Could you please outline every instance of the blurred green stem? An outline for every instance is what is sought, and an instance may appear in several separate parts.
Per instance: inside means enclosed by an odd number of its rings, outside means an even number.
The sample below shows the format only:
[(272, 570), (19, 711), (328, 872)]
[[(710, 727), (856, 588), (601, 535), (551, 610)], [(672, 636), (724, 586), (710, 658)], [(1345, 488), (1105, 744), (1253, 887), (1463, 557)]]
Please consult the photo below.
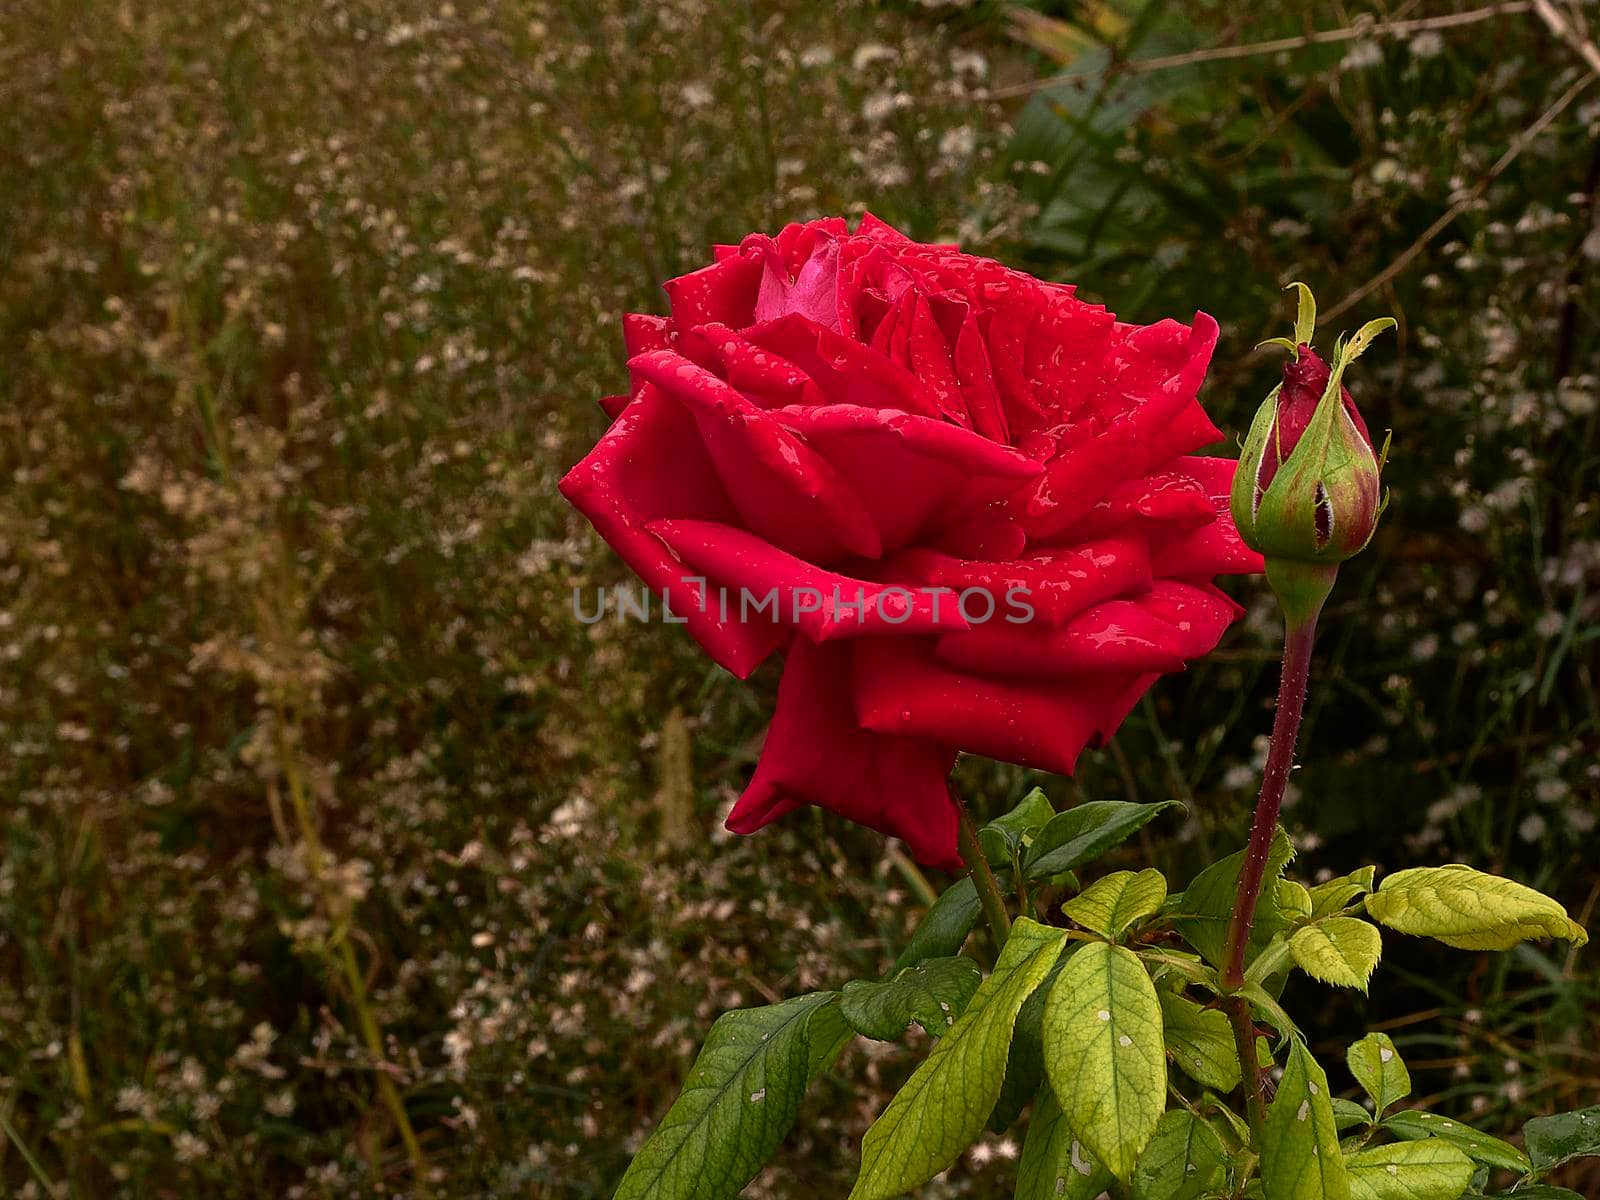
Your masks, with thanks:
[(938, 901), (938, 893), (918, 865), (896, 845), (891, 845), (887, 852), (887, 856), (892, 867), (899, 872), (916, 895), (919, 901), (929, 908)]
[(286, 718), (281, 710), (275, 712), (277, 751), (306, 854), (308, 870), (314, 885), (321, 892), (330, 923), (330, 938), (338, 943), (338, 961), (363, 1041), (373, 1060), (379, 1096), (390, 1114), (411, 1163), (417, 1186), (426, 1188), (427, 1162), (410, 1122), (403, 1101), (389, 1073), (381, 1027), (371, 1009), (365, 983), (350, 936), (348, 902), (323, 877), (323, 852), (298, 760), (286, 734)]
[(9, 1118), (12, 1098), (8, 1097), (6, 1105), (0, 1112), (0, 1132), (8, 1143), (16, 1148), (38, 1183), (44, 1188), (46, 1195), (53, 1194), (55, 1186), (50, 1177), (33, 1154), (26, 1142), (13, 1126)]
[(1010, 929), (1010, 921), (1004, 900), (982, 849), (969, 810), (953, 787), (949, 793), (958, 810), (958, 837), (960, 851), (976, 887), (982, 908), (994, 939), (997, 957), (1008, 938)]

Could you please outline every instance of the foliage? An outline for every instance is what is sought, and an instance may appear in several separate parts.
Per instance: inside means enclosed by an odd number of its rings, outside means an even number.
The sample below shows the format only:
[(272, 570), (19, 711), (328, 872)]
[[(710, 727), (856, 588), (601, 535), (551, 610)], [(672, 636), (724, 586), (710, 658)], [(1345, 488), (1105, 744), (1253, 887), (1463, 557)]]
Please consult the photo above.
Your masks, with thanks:
[[(1281, 830), (1267, 876), (1279, 895), (1305, 894), (1305, 905), (1279, 905), (1280, 920), (1255, 955), (1243, 989), (1250, 1029), (1272, 1032), (1284, 1067), (1274, 1097), (1254, 1133), (1230, 1098), (1244, 1074), (1222, 1012), (1235, 996), (1200, 955), (1171, 947), (1173, 932), (1201, 952), (1211, 941), (1209, 925), (1183, 925), (1181, 913), (1208, 908), (1203, 879), (1163, 906), (1167, 883), (1158, 871), (1112, 872), (1045, 904), (1064, 924), (1042, 924), (1023, 914), (1012, 926), (992, 971), (965, 1003), (938, 1002), (951, 1019), (933, 1049), (865, 1135), (853, 1200), (893, 1200), (951, 1167), (978, 1135), (1001, 1094), (1009, 1059), (1037, 1053), (1043, 1065), (1018, 1171), (1017, 1196), (1113, 1194), (1143, 1200), (1181, 1200), (1261, 1194), (1265, 1200), (1453, 1200), (1488, 1185), (1491, 1171), (1509, 1173), (1520, 1197), (1552, 1168), (1579, 1156), (1600, 1156), (1600, 1109), (1537, 1119), (1527, 1126), (1528, 1154), (1458, 1122), (1399, 1105), (1412, 1093), (1409, 1071), (1390, 1037), (1373, 1032), (1348, 1048), (1347, 1066), (1372, 1107), (1340, 1102), (1298, 1027), (1261, 983), (1288, 965), (1297, 937), (1320, 930), (1329, 946), (1353, 944), (1348, 926), (1379, 933), (1365, 918), (1454, 945), (1479, 938), (1503, 941), (1526, 908), (1553, 915), (1543, 926), (1516, 924), (1520, 937), (1587, 938), (1556, 902), (1499, 878), (1459, 867), (1403, 872), (1371, 888), (1377, 872), (1365, 867), (1312, 901), (1310, 891), (1282, 874), (1293, 852)], [(705, 1091), (728, 1073), (704, 1068), (727, 1049), (721, 1025), (715, 1028), (684, 1089), (636, 1160), (621, 1194), (660, 1200), (734, 1196), (774, 1147), (769, 1136), (728, 1138), (674, 1159), (678, 1173), (653, 1172), (649, 1188), (628, 1187), (641, 1168), (674, 1154), (706, 1108)], [(1014, 838), (1029, 850), (1054, 821), (1036, 791), (980, 831), (980, 842)], [(1440, 880), (1459, 901), (1445, 908), (1374, 904), (1386, 894), (1435, 886)], [(1042, 993), (1042, 1039), (1013, 1038), (1024, 1004)], [(802, 1052), (782, 1077), (785, 1119), (809, 1072)], [(1326, 960), (1314, 954), (1307, 973), (1326, 983), (1365, 989), (1370, 966), (1348, 978), (1327, 978)], [(1021, 871), (1013, 872), (1024, 914), (1035, 905)], [(906, 972), (883, 984), (847, 983), (845, 992), (902, 985)], [(861, 1030), (876, 1038), (886, 1031), (873, 1013)], [(786, 1003), (832, 1005), (832, 992)], [(731, 1121), (748, 1120), (748, 1109), (737, 1103)], [(1169, 1091), (1168, 1057), (1180, 1068)], [(932, 962), (908, 971), (934, 972)]]

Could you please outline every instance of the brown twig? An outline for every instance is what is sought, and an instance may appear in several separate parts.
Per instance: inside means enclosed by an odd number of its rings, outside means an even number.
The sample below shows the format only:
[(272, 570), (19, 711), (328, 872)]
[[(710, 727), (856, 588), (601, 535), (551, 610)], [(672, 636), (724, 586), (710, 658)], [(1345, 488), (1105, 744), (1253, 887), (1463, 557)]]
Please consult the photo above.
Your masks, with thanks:
[(1551, 32), (1574, 49), (1595, 74), (1600, 75), (1600, 48), (1592, 41), (1586, 38), (1547, 0), (1532, 0), (1532, 9)]
[(982, 102), (1029, 95), (1075, 80), (1092, 78), (1114, 71), (1130, 74), (1139, 74), (1208, 62), (1232, 60), (1369, 37), (1397, 36), (1469, 25), (1502, 16), (1528, 12), (1540, 0), (1507, 0), (1499, 3), (1461, 13), (1386, 22), (1360, 21), (1346, 27), (1254, 43), (1208, 48), (1172, 55), (1115, 63), (1088, 70), (1058, 74), (1046, 79), (973, 93), (963, 98)]
[(1478, 201), (1491, 183), (1508, 168), (1529, 144), (1536, 138), (1600, 75), (1587, 72), (1577, 80), (1543, 113), (1514, 139), (1503, 155), (1476, 183), (1436, 220), (1405, 250), (1380, 272), (1320, 315), (1319, 325), (1327, 325), (1403, 272), (1433, 240), (1463, 212)]

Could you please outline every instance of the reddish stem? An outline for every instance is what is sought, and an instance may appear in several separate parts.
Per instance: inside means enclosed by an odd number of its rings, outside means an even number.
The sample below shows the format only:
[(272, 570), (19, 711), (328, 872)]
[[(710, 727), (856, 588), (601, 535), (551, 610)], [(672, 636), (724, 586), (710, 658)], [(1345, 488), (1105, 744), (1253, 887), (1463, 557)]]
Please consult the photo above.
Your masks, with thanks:
[[(1269, 753), (1238, 888), (1225, 956), (1224, 989), (1235, 993), (1244, 983), (1244, 962), (1293, 756), (1304, 704), (1320, 601), (1296, 624), (1287, 623), (1280, 684)], [(1265, 1108), (1264, 1083), (1254, 1047), (1255, 1035), (1249, 1002), (1244, 996), (1232, 996), (1228, 1008), (1240, 1061), (1251, 1129), (1259, 1147)]]
[(1315, 612), (1295, 626), (1286, 629), (1282, 669), (1270, 748), (1238, 888), (1236, 904), (1230, 927), (1223, 984), (1229, 992), (1243, 985), (1244, 961), (1290, 769), (1303, 710), (1316, 625)]

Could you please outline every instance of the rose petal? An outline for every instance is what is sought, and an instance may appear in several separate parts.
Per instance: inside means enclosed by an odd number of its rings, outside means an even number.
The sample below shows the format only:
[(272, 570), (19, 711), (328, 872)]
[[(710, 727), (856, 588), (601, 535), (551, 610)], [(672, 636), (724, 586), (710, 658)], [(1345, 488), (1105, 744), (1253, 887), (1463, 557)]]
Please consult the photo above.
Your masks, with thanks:
[(813, 249), (810, 256), (792, 280), (776, 244), (764, 258), (763, 273), (754, 312), (755, 322), (767, 322), (794, 313), (836, 333), (841, 329), (837, 297), (839, 265), (839, 247), (836, 241), (828, 239), (819, 242)]
[(887, 735), (925, 739), (997, 759), (1070, 775), (1083, 747), (1108, 737), (1156, 675), (1104, 674), (1049, 680), (998, 678), (956, 669), (938, 661), (926, 641), (919, 639), (867, 639), (852, 645), (856, 717), (863, 728)]
[(755, 346), (777, 355), (801, 370), (818, 386), (823, 402), (892, 410), (937, 418), (941, 415), (936, 401), (921, 382), (908, 371), (862, 343), (794, 315), (744, 330), (742, 335)]
[(969, 518), (942, 530), (932, 531), (932, 548), (957, 558), (996, 561), (1009, 561), (1020, 557), (1026, 547), (1026, 534), (1021, 524), (1012, 518), (1004, 502), (979, 506)]
[(627, 355), (631, 357), (654, 350), (671, 348), (674, 334), (672, 322), (668, 318), (651, 314), (629, 313), (623, 317), (624, 343)]
[[(1182, 363), (1173, 367), (1170, 342), (1183, 327), (1175, 322), (1165, 322), (1131, 334), (1121, 355), (1130, 363), (1147, 351), (1162, 365), (1159, 371), (1127, 370), (1128, 379), (1151, 390), (1144, 394), (1126, 394), (1127, 408), (1111, 417), (1098, 433), (1080, 425), (1077, 443), (1061, 450), (1048, 464), (1034, 493), (1023, 506), (1023, 519), (1032, 541), (1061, 536), (1118, 484), (1158, 464), (1221, 437), (1194, 400), (1217, 338), (1217, 323), (1205, 313), (1196, 313), (1193, 329), (1187, 330)], [(1158, 385), (1148, 385), (1148, 376), (1165, 371)]]
[(686, 565), (700, 572), (720, 587), (712, 594), (720, 618), (796, 624), (814, 643), (870, 635), (913, 635), (968, 628), (954, 603), (937, 604), (938, 597), (903, 587), (854, 578), (815, 567), (742, 530), (724, 524), (687, 520), (662, 520), (648, 526)]
[[(804, 441), (715, 375), (681, 355), (661, 350), (629, 361), (629, 368), (654, 383), (692, 414), (721, 481), (743, 524), (773, 544), (821, 565), (854, 556), (876, 558), (883, 552), (874, 522), (844, 478)], [(674, 463), (668, 473), (682, 469)]]
[[(972, 588), (993, 598), (995, 614), (990, 620), (1057, 625), (1092, 606), (1128, 592), (1143, 592), (1150, 586), (1152, 566), (1145, 542), (1139, 539), (1108, 539), (1076, 547), (1056, 548), (1016, 560), (987, 562), (956, 559), (933, 551), (915, 550), (904, 552), (884, 564), (882, 577), (914, 585), (945, 587), (958, 596)], [(968, 620), (982, 625), (983, 600), (974, 598), (967, 610)]]
[(1245, 545), (1239, 536), (1230, 514), (1222, 511), (1214, 522), (1197, 529), (1165, 536), (1153, 536), (1150, 541), (1150, 556), (1164, 578), (1208, 578), (1220, 574), (1257, 574), (1265, 569), (1263, 557)]
[(954, 350), (953, 363), (967, 412), (971, 415), (974, 430), (981, 435), (1004, 445), (1011, 441), (1003, 404), (986, 344), (971, 306), (967, 306)]
[(910, 303), (897, 314), (902, 323), (909, 321), (905, 329), (904, 358), (896, 358), (928, 387), (946, 418), (965, 428), (972, 428), (972, 423), (951, 359), (951, 348), (936, 318), (930, 300), (919, 291), (908, 291), (902, 303)]
[(812, 804), (905, 841), (915, 858), (925, 865), (956, 871), (961, 862), (957, 847), (957, 814), (946, 783), (956, 752), (927, 741), (879, 735), (859, 729), (852, 717), (849, 701), (851, 646), (842, 644), (817, 647), (796, 641), (788, 651), (774, 715), (754, 777), (727, 819), (729, 830), (747, 834), (803, 805)]
[(866, 211), (862, 217), (855, 232), (857, 236), (903, 246), (915, 246), (920, 245), (894, 227)]
[[(746, 677), (786, 638), (786, 631), (769, 626), (722, 621), (707, 607), (702, 587), (685, 581), (682, 567), (646, 528), (648, 522), (667, 516), (735, 520), (733, 509), (718, 483), (691, 417), (650, 386), (622, 413), (589, 454), (563, 477), (559, 489), (590, 521), (598, 532), (650, 588), (665, 594), (674, 614), (685, 619), (686, 627), (714, 660), (739, 677)], [(669, 472), (640, 468), (670, 460), (680, 468)]]
[(663, 287), (669, 299), (673, 323), (681, 330), (712, 322), (740, 328), (751, 323), (763, 271), (761, 256), (742, 251), (737, 254), (724, 258), (708, 266), (666, 282)]
[(1160, 673), (1182, 670), (1187, 660), (1209, 653), (1241, 609), (1213, 586), (1157, 579), (1148, 593), (1098, 604), (1059, 628), (1038, 624), (1016, 625), (993, 622), (964, 633), (947, 633), (937, 641), (937, 657), (955, 667), (994, 674), (1051, 677), (1088, 673)]
[(782, 356), (768, 351), (748, 341), (744, 335), (719, 324), (707, 324), (685, 332), (679, 340), (678, 348), (683, 355), (721, 377), (759, 407), (769, 408), (793, 404), (819, 404), (825, 402), (825, 396), (803, 369)]
[(900, 548), (927, 529), (932, 531), (948, 523), (949, 514), (970, 512), (994, 498), (1008, 495), (1040, 471), (1039, 465), (1018, 452), (949, 423), (907, 413), (845, 405), (784, 407), (773, 414), (796, 432), (848, 481), (874, 520), (885, 553)]
[(1150, 474), (1119, 484), (1072, 527), (1073, 535), (1087, 537), (1103, 536), (1135, 524), (1163, 526), (1173, 529), (1193, 528), (1211, 522), (1216, 516), (1215, 506), (1204, 484), (1191, 475), (1176, 470)]
[(1159, 575), (1171, 578), (1209, 578), (1218, 574), (1249, 574), (1265, 570), (1263, 557), (1243, 544), (1232, 518), (1230, 496), (1235, 464), (1232, 460), (1201, 457), (1188, 457), (1181, 460), (1182, 469), (1191, 474), (1206, 492), (1213, 507), (1214, 517), (1210, 523), (1190, 530), (1153, 532), (1150, 538), (1151, 554)]

